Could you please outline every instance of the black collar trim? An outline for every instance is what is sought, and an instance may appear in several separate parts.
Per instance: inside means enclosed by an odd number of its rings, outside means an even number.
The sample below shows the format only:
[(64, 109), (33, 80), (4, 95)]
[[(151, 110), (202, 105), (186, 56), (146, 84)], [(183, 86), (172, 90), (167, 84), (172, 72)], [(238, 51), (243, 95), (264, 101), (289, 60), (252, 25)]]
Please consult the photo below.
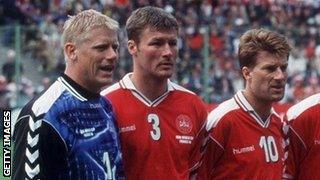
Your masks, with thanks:
[(89, 99), (101, 97), (99, 93), (94, 93), (88, 90), (77, 83), (68, 76), (65, 74), (64, 73), (61, 77), (75, 90), (82, 96), (86, 98), (87, 99)]

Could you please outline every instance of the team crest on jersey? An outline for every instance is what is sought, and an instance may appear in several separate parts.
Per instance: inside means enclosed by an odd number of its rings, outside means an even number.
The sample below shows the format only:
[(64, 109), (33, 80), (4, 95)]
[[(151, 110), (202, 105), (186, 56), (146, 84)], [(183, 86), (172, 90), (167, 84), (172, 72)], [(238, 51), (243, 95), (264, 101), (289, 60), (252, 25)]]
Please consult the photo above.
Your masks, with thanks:
[(186, 115), (183, 114), (179, 115), (176, 119), (175, 124), (176, 122), (176, 126), (179, 131), (180, 132), (184, 134), (186, 134), (190, 133), (193, 127), (193, 125), (190, 117), (189, 117)]

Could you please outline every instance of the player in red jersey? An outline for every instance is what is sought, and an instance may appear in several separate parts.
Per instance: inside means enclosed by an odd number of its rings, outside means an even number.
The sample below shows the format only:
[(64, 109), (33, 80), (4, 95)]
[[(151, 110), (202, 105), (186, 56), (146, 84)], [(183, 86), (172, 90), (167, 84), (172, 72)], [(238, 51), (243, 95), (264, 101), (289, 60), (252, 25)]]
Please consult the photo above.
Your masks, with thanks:
[(167, 179), (189, 179), (193, 174), (194, 170), (198, 167), (201, 156), (201, 147), (205, 138), (205, 122), (207, 115), (206, 109), (202, 101), (195, 94), (172, 82), (169, 79), (174, 72), (175, 61), (178, 55), (177, 39), (178, 35), (178, 24), (175, 18), (170, 14), (159, 8), (153, 7), (143, 7), (133, 12), (126, 24), (126, 28), (128, 36), (128, 48), (133, 60), (133, 72), (128, 74), (119, 82), (102, 92), (112, 103), (115, 111), (120, 131), (120, 139), (122, 147), (126, 179), (137, 179), (141, 180), (146, 179)]
[(288, 123), (290, 128), (286, 131), (289, 138), (288, 145), (288, 156), (285, 162), (285, 172), (283, 178), (286, 179), (305, 179), (312, 180), (319, 179), (320, 175), (320, 112), (320, 94), (315, 94), (295, 105), (288, 110), (285, 119)]
[(209, 132), (209, 138), (205, 155), (205, 166), (200, 170), (201, 179), (273, 179), (281, 179), (283, 168), (283, 150), (282, 146), (283, 142), (282, 123), (281, 119), (273, 109), (272, 104), (283, 98), (287, 75), (286, 71), (288, 58), (291, 48), (285, 37), (277, 33), (263, 29), (254, 29), (248, 31), (241, 36), (238, 53), (239, 63), (242, 75), (245, 81), (245, 89), (236, 93), (233, 98), (224, 102), (209, 113), (206, 128)]

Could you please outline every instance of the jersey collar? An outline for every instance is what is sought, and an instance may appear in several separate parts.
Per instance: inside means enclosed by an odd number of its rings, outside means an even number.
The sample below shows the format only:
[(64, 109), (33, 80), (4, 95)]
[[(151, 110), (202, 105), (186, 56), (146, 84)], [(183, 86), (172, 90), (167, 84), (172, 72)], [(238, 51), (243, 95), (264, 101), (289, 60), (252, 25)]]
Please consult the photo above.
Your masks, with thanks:
[(171, 91), (175, 90), (172, 83), (168, 78), (167, 83), (167, 91), (162, 95), (153, 101), (150, 100), (146, 97), (139, 91), (137, 90), (132, 81), (130, 78), (130, 77), (132, 74), (132, 72), (127, 74), (119, 81), (120, 86), (124, 89), (127, 89), (132, 91), (134, 96), (138, 98), (141, 101), (148, 106), (155, 106), (157, 105), (164, 100)]
[(278, 114), (275, 111), (273, 107), (271, 108), (269, 117), (268, 117), (266, 121), (264, 122), (256, 112), (251, 105), (247, 100), (243, 94), (243, 93), (242, 89), (235, 94), (234, 98), (237, 103), (242, 109), (250, 114), (258, 123), (259, 124), (263, 127), (267, 128), (269, 124), (271, 116), (274, 115), (280, 118)]
[(63, 84), (64, 84), (67, 89), (75, 95), (81, 100), (85, 101), (85, 100), (93, 98), (97, 98), (101, 96), (100, 95), (99, 93), (95, 93), (91, 92), (80, 85), (73, 80), (68, 76), (66, 74), (62, 74), (61, 77), (58, 78), (58, 82), (59, 81)]
[[(128, 89), (138, 91), (134, 85), (131, 79), (130, 80), (130, 76), (134, 73), (131, 72), (131, 73), (126, 74), (122, 79), (120, 82), (120, 84), (124, 89)], [(167, 83), (167, 91), (173, 91), (174, 89), (174, 88), (171, 81), (168, 78)]]

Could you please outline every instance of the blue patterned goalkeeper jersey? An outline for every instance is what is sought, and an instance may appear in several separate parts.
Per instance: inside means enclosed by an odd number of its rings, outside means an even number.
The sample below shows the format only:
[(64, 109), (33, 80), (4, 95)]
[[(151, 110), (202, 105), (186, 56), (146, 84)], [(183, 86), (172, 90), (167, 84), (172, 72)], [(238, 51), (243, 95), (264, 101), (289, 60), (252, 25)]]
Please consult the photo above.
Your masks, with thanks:
[(15, 145), (13, 167), (13, 179), (90, 179), (94, 180), (101, 179), (123, 179), (123, 171), (118, 132), (115, 122), (114, 114), (110, 103), (98, 94), (93, 94), (81, 87), (64, 74), (53, 84), (38, 98), (28, 103), (22, 110), (16, 123), (14, 135)]

